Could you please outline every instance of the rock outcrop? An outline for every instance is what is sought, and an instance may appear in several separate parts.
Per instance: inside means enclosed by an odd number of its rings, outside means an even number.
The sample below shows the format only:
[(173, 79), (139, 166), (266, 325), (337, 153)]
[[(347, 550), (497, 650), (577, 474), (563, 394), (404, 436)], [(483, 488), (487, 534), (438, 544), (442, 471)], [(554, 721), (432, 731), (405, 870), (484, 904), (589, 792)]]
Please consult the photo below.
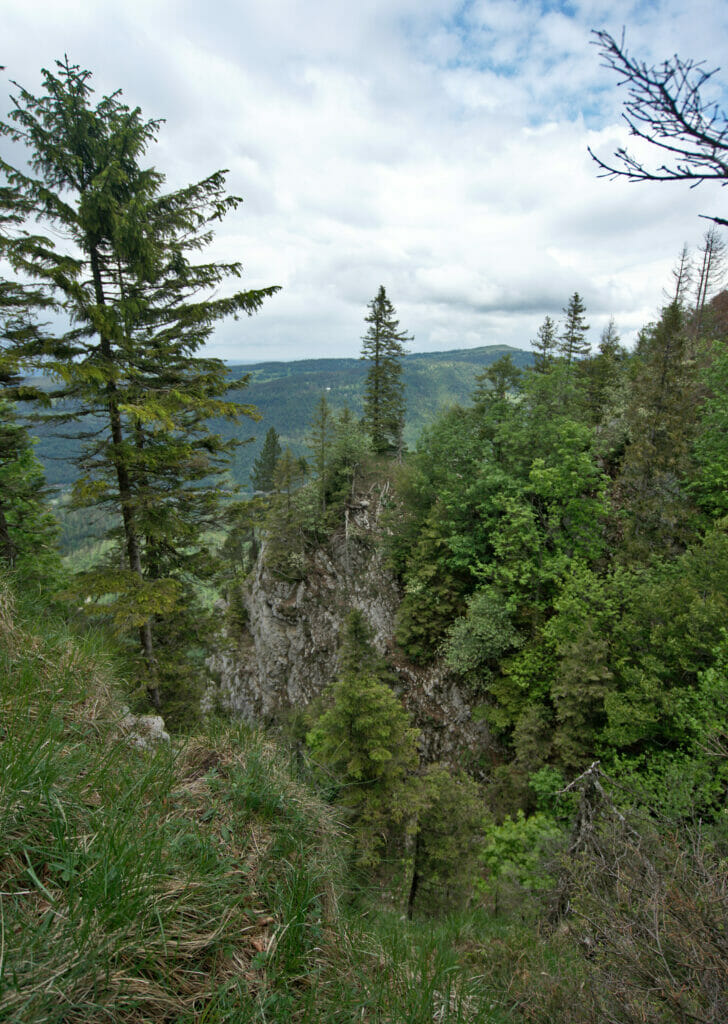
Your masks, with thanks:
[(289, 582), (273, 575), (266, 565), (264, 544), (243, 595), (248, 624), (236, 647), (216, 656), (210, 665), (219, 682), (207, 696), (208, 703), (217, 699), (225, 709), (254, 723), (271, 723), (288, 709), (304, 707), (336, 677), (339, 637), (343, 623), (350, 610), (359, 610), (370, 625), (378, 652), (386, 656), (397, 674), (399, 694), (422, 732), (422, 753), (426, 760), (456, 760), (462, 748), (481, 749), (486, 738), (483, 726), (472, 722), (469, 705), (453, 677), (440, 664), (422, 669), (407, 662), (393, 641), (396, 611), (402, 596), (396, 579), (383, 560), (381, 540), (381, 515), (390, 494), (386, 484), (350, 500), (345, 510), (345, 520), (325, 544), (310, 554), (305, 578)]
[(130, 745), (145, 750), (152, 750), (161, 743), (170, 743), (170, 737), (166, 730), (164, 719), (160, 716), (132, 714), (128, 706), (121, 706), (122, 716), (118, 725), (119, 732)]

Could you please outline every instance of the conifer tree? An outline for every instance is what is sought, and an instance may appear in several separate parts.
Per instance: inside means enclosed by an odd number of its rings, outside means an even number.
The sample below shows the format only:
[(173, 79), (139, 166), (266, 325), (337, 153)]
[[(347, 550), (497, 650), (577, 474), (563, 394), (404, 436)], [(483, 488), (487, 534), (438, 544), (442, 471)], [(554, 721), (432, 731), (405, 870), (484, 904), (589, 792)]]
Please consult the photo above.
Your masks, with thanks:
[(355, 471), (370, 450), (369, 442), (361, 424), (346, 405), (336, 417), (334, 446), (332, 455), (336, 467), (340, 485), (345, 484), (347, 488), (351, 487)]
[(700, 506), (713, 516), (722, 517), (728, 516), (728, 351), (720, 349), (706, 374), (708, 394), (699, 412), (698, 429), (694, 452), (697, 469), (694, 480), (690, 483), (690, 489)]
[(212, 241), (212, 225), (238, 206), (239, 198), (226, 195), (224, 171), (171, 193), (163, 193), (164, 175), (141, 164), (161, 125), (122, 103), (119, 91), (92, 103), (91, 74), (66, 61), (43, 73), (44, 91), (38, 98), (19, 86), (8, 121), (0, 124), (0, 134), (27, 147), (30, 173), (0, 162), (7, 183), (0, 195), (6, 218), (34, 217), (64, 243), (59, 245), (19, 228), (4, 240), (3, 252), (17, 271), (47, 291), (71, 323), (70, 329), (45, 346), (46, 368), (62, 382), (55, 397), (72, 400), (104, 424), (101, 434), (84, 451), (75, 497), (78, 504), (106, 503), (119, 515), (123, 569), (118, 558), (90, 574), (83, 583), (88, 596), (101, 598), (119, 626), (138, 629), (147, 687), (155, 707), (161, 704), (157, 637), (189, 600), (189, 580), (208, 573), (211, 561), (201, 546), (202, 531), (214, 520), (220, 491), (208, 483), (223, 471), (232, 445), (209, 428), (210, 419), (235, 418), (252, 410), (227, 401), (226, 369), (220, 361), (196, 356), (220, 318), (255, 312), (275, 287), (209, 298), (210, 291), (242, 273), (239, 263), (195, 263), (192, 258)]
[(304, 521), (296, 501), (298, 491), (307, 475), (308, 465), (304, 458), (295, 456), (288, 445), (276, 464), (274, 475), (274, 494), (265, 519), (265, 533), (267, 537), (266, 562), (272, 570), (289, 579), (300, 579), (305, 569), (304, 534)]
[(615, 419), (615, 413), (622, 413), (617, 408), (624, 400), (622, 396), (626, 351), (620, 344), (620, 338), (613, 318), (610, 318), (601, 335), (597, 354), (579, 363), (580, 377), (588, 419), (595, 425), (602, 425), (602, 435), (609, 426), (602, 421), (612, 413), (611, 419)]
[(726, 246), (717, 227), (713, 225), (706, 231), (699, 254), (693, 330), (696, 336), (700, 334), (703, 323), (705, 309), (709, 292), (719, 286), (723, 278)]
[[(17, 413), (17, 402), (44, 399), (43, 391), (27, 381), (25, 374), (43, 344), (43, 333), (33, 321), (29, 312), (33, 307), (48, 308), (48, 296), (41, 290), (0, 278), (0, 563), (20, 571), (26, 580), (44, 573), (51, 576), (59, 571), (60, 561), (56, 546), (58, 527), (48, 509), (43, 469), (33, 454), (31, 440)], [(0, 252), (11, 224), (7, 217), (0, 216), (0, 224), (6, 229), (0, 235)]]
[(326, 497), (332, 445), (335, 431), (335, 419), (324, 393), (316, 406), (306, 443), (313, 453), (319, 494), (319, 506), (322, 513), (326, 513)]
[(336, 776), (339, 786), (337, 802), (349, 812), (353, 833), (353, 859), (357, 867), (369, 868), (379, 863), (382, 849), (393, 829), (411, 817), (419, 787), (413, 773), (418, 763), (417, 743), (418, 730), (411, 727), (409, 715), (391, 689), (373, 674), (361, 670), (345, 675), (331, 685), (330, 705), (307, 736), (307, 741), (314, 758)]
[(266, 434), (262, 448), (253, 465), (251, 476), (254, 490), (265, 493), (270, 493), (274, 487), (274, 476), (276, 464), (282, 453), (279, 436), (275, 428), (271, 427)]
[(556, 335), (556, 326), (548, 314), (537, 332), (537, 338), (532, 344), (535, 353), (533, 367), (537, 372), (547, 373), (553, 363), (558, 346), (558, 341)]
[(664, 309), (660, 321), (643, 332), (636, 351), (636, 372), (629, 406), (626, 413), (631, 439), (624, 458), (618, 492), (626, 507), (625, 539), (629, 555), (636, 561), (656, 552), (679, 550), (687, 539), (689, 507), (680, 484), (691, 471), (691, 444), (696, 428), (695, 410), (699, 403), (700, 390), (696, 364), (691, 357), (683, 312), (676, 301)]
[(680, 306), (684, 306), (687, 290), (691, 284), (693, 271), (689, 249), (687, 243), (684, 243), (676, 264), (671, 273), (675, 284), (675, 288), (674, 292), (670, 297), (672, 301), (677, 302)]
[(361, 358), (371, 363), (366, 379), (364, 403), (364, 421), (375, 452), (380, 454), (389, 451), (402, 452), (405, 406), (401, 361), (405, 353), (404, 343), (413, 339), (400, 329), (394, 308), (382, 285), (377, 295), (368, 305), (369, 313), (364, 319), (369, 326), (363, 338)]
[(388, 667), (386, 661), (378, 652), (374, 644), (374, 636), (372, 628), (360, 609), (352, 609), (347, 616), (341, 630), (338, 657), (339, 674), (343, 677), (358, 674), (365, 674), (383, 681), (389, 681), (394, 675)]
[(585, 307), (579, 293), (575, 292), (571, 297), (567, 306), (564, 310), (565, 320), (563, 331), (560, 337), (558, 348), (560, 353), (564, 358), (567, 365), (589, 354), (590, 345), (586, 340), (586, 332), (590, 329), (584, 319)]

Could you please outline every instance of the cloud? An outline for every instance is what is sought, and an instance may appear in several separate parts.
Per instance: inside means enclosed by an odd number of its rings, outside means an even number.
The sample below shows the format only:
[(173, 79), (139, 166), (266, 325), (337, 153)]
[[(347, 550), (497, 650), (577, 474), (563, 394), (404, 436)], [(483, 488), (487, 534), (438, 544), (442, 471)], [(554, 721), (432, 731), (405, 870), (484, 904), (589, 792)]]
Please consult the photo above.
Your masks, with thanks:
[(619, 34), (624, 23), (631, 53), (656, 63), (676, 52), (718, 64), (728, 25), (728, 8), (707, 0), (686, 7), (676, 1), (590, 0), (365, 0), (351, 7), (336, 0), (220, 0), (204, 9), (188, 0), (90, 4), (76, 0), (27, 0), (4, 13), (5, 61), (9, 76), (37, 90), (40, 68), (63, 54), (93, 70), (99, 93), (118, 88), (148, 116), (167, 118), (151, 158), (175, 187), (227, 166), (229, 188), (246, 201), (218, 230), (212, 255), (243, 261), (246, 286), (284, 285), (255, 318), (219, 327), (210, 350), (235, 361), (358, 354), (367, 303), (384, 283), (417, 350), (504, 342), (525, 347), (547, 313), (558, 317), (574, 289), (585, 297), (594, 337), (612, 312), (625, 338), (656, 314), (682, 241), (697, 243), (706, 227), (697, 214), (726, 209), (720, 189), (636, 185), (600, 180), (585, 147), (608, 156), (626, 139), (620, 115), (624, 93), (589, 41), (593, 27)]

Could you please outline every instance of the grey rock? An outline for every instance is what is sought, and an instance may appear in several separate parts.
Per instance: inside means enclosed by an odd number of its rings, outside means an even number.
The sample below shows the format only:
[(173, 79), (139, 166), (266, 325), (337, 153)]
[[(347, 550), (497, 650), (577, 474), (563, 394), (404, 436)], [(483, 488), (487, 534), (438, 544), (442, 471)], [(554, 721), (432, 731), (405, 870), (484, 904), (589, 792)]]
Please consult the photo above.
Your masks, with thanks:
[(379, 653), (386, 656), (397, 674), (396, 690), (422, 733), (421, 746), (424, 759), (457, 762), (464, 749), (481, 750), (488, 739), (485, 726), (472, 721), (470, 707), (455, 678), (440, 663), (422, 668), (408, 663), (394, 643), (395, 615), (402, 596), (397, 580), (383, 562), (381, 515), (389, 496), (387, 484), (349, 502), (345, 510), (344, 522), (325, 545), (314, 552), (303, 580), (291, 582), (275, 577), (265, 565), (265, 544), (242, 595), (248, 618), (246, 631), (233, 651), (229, 643), (210, 661), (210, 669), (218, 681), (206, 695), (202, 708), (210, 709), (216, 701), (226, 710), (255, 724), (275, 722), (284, 711), (305, 706), (336, 678), (339, 637), (344, 620), (351, 610), (359, 610), (371, 626)]
[(122, 706), (122, 718), (121, 718), (118, 725), (119, 731), (129, 744), (138, 748), (148, 750), (154, 749), (160, 743), (170, 743), (170, 737), (165, 728), (165, 722), (161, 716), (147, 715), (133, 715), (127, 706)]

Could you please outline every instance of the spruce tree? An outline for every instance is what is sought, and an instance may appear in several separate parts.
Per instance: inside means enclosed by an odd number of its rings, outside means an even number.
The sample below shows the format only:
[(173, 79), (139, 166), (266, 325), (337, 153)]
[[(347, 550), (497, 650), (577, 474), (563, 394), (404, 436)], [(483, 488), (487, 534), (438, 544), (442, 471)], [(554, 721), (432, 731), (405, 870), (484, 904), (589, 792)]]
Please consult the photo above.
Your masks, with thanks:
[[(44, 343), (44, 335), (29, 314), (33, 307), (47, 308), (49, 297), (41, 290), (0, 278), (0, 563), (21, 573), (24, 579), (47, 577), (57, 574), (61, 565), (57, 549), (57, 525), (49, 510), (43, 470), (33, 453), (31, 440), (18, 415), (18, 402), (29, 402), (45, 398), (42, 390), (28, 381), (26, 374)], [(0, 216), (0, 252), (13, 225), (9, 218)]]
[(558, 341), (556, 335), (556, 326), (551, 318), (547, 315), (538, 330), (536, 339), (532, 344), (535, 353), (533, 367), (537, 372), (544, 373), (548, 372), (553, 363), (558, 346)]
[(579, 293), (575, 292), (571, 297), (567, 306), (564, 310), (565, 318), (564, 328), (560, 338), (558, 347), (568, 366), (574, 361), (589, 354), (590, 345), (586, 340), (586, 332), (590, 329), (584, 320), (585, 307)]
[(389, 451), (402, 452), (405, 406), (401, 360), (405, 353), (404, 343), (413, 339), (400, 329), (394, 308), (382, 285), (377, 295), (368, 305), (369, 313), (364, 320), (369, 326), (363, 338), (361, 358), (371, 363), (366, 379), (364, 403), (364, 423), (372, 442), (373, 451), (380, 454)]
[(192, 262), (212, 239), (212, 225), (238, 206), (239, 198), (226, 195), (224, 171), (173, 192), (164, 193), (164, 175), (141, 163), (161, 126), (123, 103), (119, 91), (92, 103), (91, 74), (66, 61), (57, 65), (57, 74), (43, 71), (44, 92), (38, 97), (19, 87), (8, 122), (0, 123), (0, 134), (27, 147), (30, 172), (0, 162), (7, 184), (0, 193), (5, 218), (33, 217), (62, 244), (19, 228), (4, 238), (3, 253), (21, 275), (39, 284), (67, 316), (71, 327), (45, 347), (46, 369), (61, 382), (54, 397), (71, 401), (104, 426), (84, 450), (75, 498), (77, 504), (107, 503), (120, 519), (117, 535), (124, 555), (95, 570), (83, 581), (87, 596), (98, 598), (120, 627), (137, 629), (146, 684), (155, 707), (161, 704), (158, 641), (190, 604), (190, 582), (208, 575), (212, 563), (202, 544), (202, 532), (216, 520), (220, 489), (209, 485), (225, 469), (232, 445), (208, 427), (211, 419), (235, 419), (251, 410), (228, 401), (226, 371), (221, 361), (197, 356), (219, 319), (255, 312), (275, 287), (208, 298), (211, 292), (242, 273), (239, 263)]
[(627, 556), (632, 560), (647, 559), (656, 552), (674, 552), (680, 550), (690, 537), (690, 507), (681, 484), (692, 471), (691, 445), (696, 432), (696, 410), (699, 404), (701, 388), (696, 363), (691, 354), (684, 313), (676, 301), (664, 308), (660, 321), (642, 332), (635, 356), (634, 378), (626, 416), (630, 437), (617, 487), (617, 493), (623, 505), (623, 534)]
[(329, 693), (330, 705), (307, 736), (307, 743), (315, 760), (325, 767), (338, 783), (337, 803), (348, 812), (353, 834), (352, 841), (354, 865), (361, 868), (371, 868), (379, 863), (383, 849), (395, 829), (410, 818), (416, 805), (418, 785), (413, 773), (418, 763), (418, 730), (411, 727), (409, 715), (388, 685), (364, 670), (347, 674), (332, 684)]
[(610, 318), (601, 335), (597, 353), (579, 364), (579, 376), (585, 413), (591, 424), (601, 427), (600, 433), (603, 438), (614, 433), (614, 427), (617, 421), (622, 419), (622, 406), (624, 402), (625, 367), (627, 353), (620, 343), (620, 338), (613, 318)]
[(318, 490), (318, 502), (321, 513), (326, 513), (326, 498), (332, 447), (335, 433), (336, 423), (334, 415), (324, 393), (322, 394), (316, 406), (313, 417), (306, 440), (307, 445), (313, 454), (313, 463), (316, 474)]
[(272, 426), (267, 433), (261, 450), (254, 462), (251, 474), (251, 480), (255, 491), (269, 493), (274, 490), (274, 476), (276, 464), (282, 453), (279, 434)]

